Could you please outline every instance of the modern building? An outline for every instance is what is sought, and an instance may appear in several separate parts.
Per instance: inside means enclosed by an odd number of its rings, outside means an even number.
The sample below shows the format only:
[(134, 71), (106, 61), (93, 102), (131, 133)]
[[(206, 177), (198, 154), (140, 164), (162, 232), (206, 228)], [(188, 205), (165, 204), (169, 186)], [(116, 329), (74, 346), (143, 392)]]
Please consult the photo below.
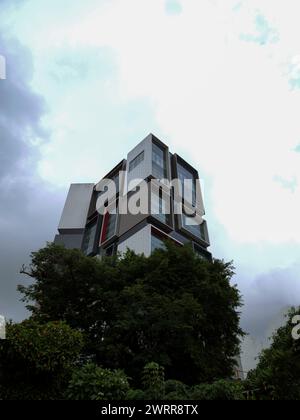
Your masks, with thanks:
[[(55, 244), (63, 244), (67, 248), (79, 248), (88, 256), (111, 256), (118, 252), (122, 254), (129, 248), (137, 253), (149, 256), (154, 249), (164, 247), (164, 241), (168, 239), (181, 246), (187, 242), (191, 243), (195, 252), (202, 258), (211, 259), (211, 253), (207, 250), (210, 245), (206, 220), (202, 219), (203, 213), (202, 201), (195, 191), (201, 191), (198, 172), (180, 156), (171, 153), (166, 145), (150, 133), (144, 140), (128, 153), (127, 158), (123, 160), (105, 176), (102, 180), (113, 180), (118, 184), (113, 199), (105, 203), (103, 210), (98, 207), (99, 199), (105, 191), (99, 191), (99, 184), (72, 184), (69, 191), (58, 228), (59, 233), (55, 238)], [(131, 200), (137, 193), (141, 181), (146, 181), (149, 188), (148, 196), (150, 204), (147, 211), (135, 214), (128, 212), (121, 211), (124, 199)], [(176, 206), (182, 206), (182, 199), (179, 203), (170, 182), (175, 179), (179, 179), (183, 186), (186, 179), (190, 180), (192, 187), (190, 203), (185, 200), (195, 211), (193, 216), (184, 213), (178, 214), (175, 210)], [(201, 223), (192, 223), (197, 216), (201, 217)]]
[[(58, 233), (55, 238), (55, 243), (63, 245), (69, 249), (81, 249), (87, 256), (111, 256), (117, 253), (123, 254), (128, 248), (139, 254), (150, 255), (155, 249), (164, 247), (164, 240), (170, 240), (180, 246), (190, 242), (195, 252), (199, 257), (211, 260), (212, 256), (208, 249), (210, 245), (206, 221), (202, 217), (204, 213), (202, 198), (197, 196), (196, 191), (201, 191), (198, 171), (179, 156), (171, 153), (166, 145), (151, 133), (144, 140), (128, 153), (127, 158), (123, 160), (116, 166), (97, 184), (71, 184), (58, 228)], [(121, 210), (121, 205), (126, 197), (128, 201), (136, 195), (136, 189), (143, 179), (149, 185), (148, 194), (148, 211), (136, 214)], [(170, 183), (175, 179), (179, 179), (183, 186), (185, 180), (191, 180), (192, 190), (188, 196), (192, 201), (185, 200), (185, 204), (196, 210), (193, 218), (183, 212), (179, 215), (175, 210), (176, 206), (183, 206), (182, 197), (180, 203)], [(104, 201), (104, 208), (98, 207), (99, 199), (103, 193), (99, 189), (99, 183), (106, 185), (107, 180), (114, 181), (117, 187), (114, 195), (108, 204)], [(237, 365), (234, 376), (235, 379), (243, 379), (243, 375), (240, 356), (237, 356)], [(201, 216), (201, 224), (189, 223), (190, 219), (197, 218), (197, 214)]]

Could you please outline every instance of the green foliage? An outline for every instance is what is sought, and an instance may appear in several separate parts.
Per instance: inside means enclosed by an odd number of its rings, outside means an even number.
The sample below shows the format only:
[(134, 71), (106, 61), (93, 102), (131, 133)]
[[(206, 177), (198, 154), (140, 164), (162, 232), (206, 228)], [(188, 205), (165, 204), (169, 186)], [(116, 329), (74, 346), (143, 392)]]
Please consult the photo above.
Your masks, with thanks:
[(160, 399), (164, 396), (164, 368), (158, 365), (157, 363), (152, 362), (147, 364), (144, 368), (142, 378), (142, 382), (145, 393), (147, 398), (155, 400)]
[(164, 380), (164, 369), (157, 364), (152, 362), (145, 366), (143, 372), (143, 390), (130, 390), (127, 394), (126, 398), (129, 399), (152, 400), (178, 400), (182, 401), (195, 400), (245, 400), (247, 395), (245, 390), (244, 383), (231, 380), (220, 380), (210, 384), (201, 384), (190, 388), (182, 382), (174, 380)]
[(198, 385), (194, 387), (191, 393), (191, 399), (196, 400), (245, 400), (244, 388), (242, 382), (232, 381), (220, 380), (210, 384), (204, 384)]
[(292, 336), (292, 331), (295, 325), (292, 322), (293, 317), (300, 314), (300, 308), (296, 309), (292, 308), (287, 317), (286, 325), (278, 329), (273, 336), (273, 341), (270, 348), (263, 350), (259, 358), (259, 362), (257, 368), (248, 374), (247, 383), (247, 387), (251, 393), (256, 399), (287, 400), (300, 400), (300, 340), (294, 340)]
[(125, 400), (147, 400), (146, 395), (144, 391), (139, 389), (131, 389), (127, 392)]
[(189, 389), (186, 385), (179, 381), (173, 380), (169, 380), (165, 381), (164, 376), (164, 368), (158, 365), (157, 363), (151, 362), (146, 365), (143, 370), (142, 375), (142, 380), (143, 390), (137, 389), (131, 389), (127, 394), (127, 399), (130, 400), (185, 400), (189, 399)]
[(7, 329), (7, 339), (9, 342), (8, 355), (13, 360), (17, 357), (22, 359), (26, 365), (38, 372), (52, 372), (63, 371), (70, 368), (80, 353), (83, 345), (83, 340), (80, 332), (72, 330), (68, 325), (63, 322), (51, 322), (41, 325), (32, 320), (26, 320), (19, 324), (9, 325)]
[(125, 398), (129, 390), (129, 386), (128, 379), (123, 371), (112, 371), (99, 367), (94, 364), (88, 364), (83, 367), (75, 370), (70, 381), (67, 392), (67, 398), (73, 400), (121, 400)]
[(165, 392), (164, 399), (167, 400), (189, 400), (190, 398), (190, 391), (189, 387), (182, 383), (182, 382), (174, 380), (166, 380), (164, 388), (165, 388)]
[(32, 320), (28, 320), (18, 324), (11, 324), (7, 326), (7, 339), (1, 343), (0, 350), (0, 370), (1, 372), (0, 399), (47, 399), (58, 398), (62, 395), (61, 390), (67, 382), (72, 368), (75, 362), (78, 358), (83, 345), (83, 340), (80, 332), (72, 330), (69, 326), (62, 322), (50, 322), (42, 325)]
[(239, 337), (243, 335), (239, 325), (239, 315), (238, 311), (241, 301), (238, 290), (229, 284), (234, 271), (231, 264), (216, 260), (212, 262), (202, 260), (195, 255), (190, 247), (179, 248), (169, 243), (167, 249), (157, 251), (148, 258), (128, 252), (123, 259), (95, 259), (86, 257), (78, 250), (69, 250), (50, 244), (45, 248), (32, 254), (32, 264), (27, 274), (36, 280), (31, 286), (19, 288), (28, 304), (34, 319), (43, 322), (62, 320), (72, 327), (85, 332), (85, 353), (95, 354), (97, 362), (107, 369), (123, 369), (133, 380), (134, 385), (139, 385), (140, 372), (147, 363), (153, 361), (165, 367), (166, 378), (174, 378), (190, 385), (230, 377), (233, 369), (233, 360), (239, 349)]

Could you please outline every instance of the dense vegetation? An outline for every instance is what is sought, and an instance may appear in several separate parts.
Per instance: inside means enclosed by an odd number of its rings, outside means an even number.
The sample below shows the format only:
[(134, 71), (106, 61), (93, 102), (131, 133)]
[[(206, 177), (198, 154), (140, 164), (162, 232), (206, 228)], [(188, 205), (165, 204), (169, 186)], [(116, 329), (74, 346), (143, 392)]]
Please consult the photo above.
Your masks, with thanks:
[[(242, 301), (237, 288), (230, 284), (233, 273), (232, 264), (216, 260), (209, 262), (196, 257), (189, 247), (180, 248), (168, 243), (166, 250), (158, 250), (148, 258), (129, 252), (122, 258), (95, 259), (86, 257), (80, 252), (49, 244), (46, 248), (32, 254), (32, 263), (30, 267), (21, 271), (33, 279), (31, 286), (19, 287), (31, 315), (30, 319), (18, 324), (9, 324), (7, 330), (7, 340), (0, 341), (0, 399), (90, 399), (99, 400), (130, 399), (187, 399), (239, 400), (246, 399), (299, 397), (299, 343), (293, 340), (290, 333), (291, 313), (287, 326), (279, 330), (275, 336), (273, 346), (262, 354), (258, 368), (249, 375), (249, 380), (245, 382), (232, 381), (235, 357), (239, 351), (239, 342), (243, 334), (239, 326), (239, 310)], [(283, 391), (287, 385), (292, 393)], [(277, 376), (279, 365), (281, 376)]]
[(259, 358), (259, 362), (257, 368), (249, 373), (248, 378), (248, 388), (255, 395), (261, 399), (288, 400), (300, 400), (300, 339), (296, 340), (292, 337), (292, 331), (295, 326), (293, 322), (295, 315), (300, 315), (300, 308), (296, 309), (293, 307), (287, 316), (287, 321), (285, 325), (277, 330), (272, 339), (271, 347), (262, 351)]

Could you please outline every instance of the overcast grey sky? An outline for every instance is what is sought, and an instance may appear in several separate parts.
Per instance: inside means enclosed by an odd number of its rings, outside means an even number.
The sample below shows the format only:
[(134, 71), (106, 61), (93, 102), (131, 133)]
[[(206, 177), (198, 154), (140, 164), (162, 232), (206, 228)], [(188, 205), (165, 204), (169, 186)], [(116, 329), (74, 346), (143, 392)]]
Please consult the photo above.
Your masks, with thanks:
[(132, 148), (151, 131), (198, 168), (204, 184), (205, 202), (213, 253), (217, 257), (235, 261), (236, 268), (235, 281), (243, 293), (245, 305), (242, 317), (243, 327), (250, 333), (245, 360), (246, 370), (253, 362), (253, 355), (282, 318), (282, 314), (290, 304), (300, 304), (300, 186), (300, 127), (299, 123), (300, 91), (299, 3), (292, 0), (200, 0), (51, 0), (0, 0), (0, 54), (7, 59), (7, 79), (0, 82), (0, 313), (18, 320), (26, 314), (15, 290), (18, 283), (26, 281), (17, 274), (22, 264), (28, 262), (30, 252), (39, 248), (54, 237), (67, 189), (70, 182), (96, 182)]

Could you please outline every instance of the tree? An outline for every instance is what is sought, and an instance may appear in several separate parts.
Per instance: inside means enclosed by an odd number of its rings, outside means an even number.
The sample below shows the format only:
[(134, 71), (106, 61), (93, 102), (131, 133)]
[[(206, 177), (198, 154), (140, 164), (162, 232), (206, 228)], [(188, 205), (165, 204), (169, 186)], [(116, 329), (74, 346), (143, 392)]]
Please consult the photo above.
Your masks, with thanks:
[(295, 315), (300, 315), (300, 308), (296, 309), (293, 307), (287, 315), (287, 321), (285, 325), (277, 330), (272, 339), (273, 341), (270, 348), (263, 350), (259, 357), (259, 363), (255, 370), (250, 372), (247, 379), (249, 391), (259, 399), (288, 400), (300, 400), (300, 340), (295, 340), (292, 335), (292, 331), (295, 326), (292, 321)]
[(62, 397), (62, 390), (68, 382), (70, 375), (75, 363), (79, 357), (83, 345), (82, 336), (80, 332), (72, 330), (69, 326), (62, 322), (50, 322), (42, 325), (32, 320), (27, 320), (19, 324), (9, 324), (7, 327), (7, 339), (2, 341), (0, 347), (0, 369), (1, 373), (0, 390), (0, 399), (54, 399)]
[(154, 362), (149, 362), (144, 368), (142, 377), (142, 381), (143, 387), (145, 391), (145, 394), (149, 400), (157, 400), (162, 399), (165, 393), (165, 383), (164, 368), (160, 366)]
[(234, 366), (234, 358), (239, 351), (239, 340), (243, 333), (239, 326), (239, 314), (238, 309), (241, 305), (241, 299), (237, 288), (229, 283), (233, 274), (232, 264), (217, 260), (210, 262), (198, 258), (189, 246), (180, 248), (172, 244), (167, 244), (167, 249), (154, 252), (149, 258), (137, 255), (130, 251), (123, 257), (99, 259), (86, 257), (79, 250), (68, 250), (50, 243), (46, 248), (32, 254), (32, 263), (30, 268), (21, 270), (35, 280), (31, 286), (18, 288), (23, 294), (34, 319), (43, 322), (62, 320), (66, 322), (72, 327), (84, 332), (86, 341), (85, 351), (96, 355), (96, 361), (105, 368), (122, 369), (135, 381), (146, 364), (153, 361), (164, 367), (166, 377), (192, 384), (230, 377)]
[(74, 371), (67, 390), (67, 398), (73, 400), (120, 400), (125, 399), (126, 395), (129, 390), (129, 386), (128, 379), (123, 371), (112, 371), (105, 369), (91, 363), (75, 370)]
[(237, 381), (220, 380), (210, 384), (201, 384), (194, 387), (190, 395), (192, 400), (217, 400), (221, 401), (230, 400), (245, 400), (245, 391), (244, 387), (242, 383)]

